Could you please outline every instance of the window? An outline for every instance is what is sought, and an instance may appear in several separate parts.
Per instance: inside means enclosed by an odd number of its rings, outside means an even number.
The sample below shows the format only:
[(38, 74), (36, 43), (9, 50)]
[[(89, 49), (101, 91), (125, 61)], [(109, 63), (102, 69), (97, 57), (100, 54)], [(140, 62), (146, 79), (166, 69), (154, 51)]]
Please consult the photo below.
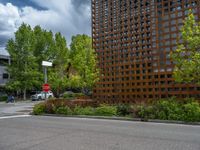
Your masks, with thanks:
[(6, 73), (3, 73), (3, 79), (8, 79), (9, 77), (10, 76)]
[(0, 58), (0, 65), (3, 66), (7, 65), (8, 63), (8, 59)]

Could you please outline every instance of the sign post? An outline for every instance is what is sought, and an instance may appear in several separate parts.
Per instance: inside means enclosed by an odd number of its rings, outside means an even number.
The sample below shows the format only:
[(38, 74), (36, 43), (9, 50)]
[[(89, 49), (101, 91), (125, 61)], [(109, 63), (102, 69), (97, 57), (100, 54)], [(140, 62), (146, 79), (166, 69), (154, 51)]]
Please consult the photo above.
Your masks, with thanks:
[(46, 98), (46, 94), (50, 89), (50, 87), (48, 83), (47, 85), (48, 81), (47, 72), (47, 67), (51, 67), (52, 66), (52, 62), (44, 61), (42, 61), (42, 65), (44, 68), (44, 81), (45, 85), (44, 83), (42, 87), (43, 89), (43, 90), (45, 93), (45, 100)]

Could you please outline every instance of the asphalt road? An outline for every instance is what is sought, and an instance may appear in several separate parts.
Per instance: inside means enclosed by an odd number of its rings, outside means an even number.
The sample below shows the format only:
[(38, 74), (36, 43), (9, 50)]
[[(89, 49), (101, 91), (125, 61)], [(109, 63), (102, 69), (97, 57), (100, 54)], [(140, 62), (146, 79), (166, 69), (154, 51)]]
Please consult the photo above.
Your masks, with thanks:
[(29, 117), (13, 118), (0, 118), (0, 150), (200, 150), (200, 126), (166, 124), (135, 122), (107, 120), (85, 119), (72, 118), (52, 117), (30, 116)]

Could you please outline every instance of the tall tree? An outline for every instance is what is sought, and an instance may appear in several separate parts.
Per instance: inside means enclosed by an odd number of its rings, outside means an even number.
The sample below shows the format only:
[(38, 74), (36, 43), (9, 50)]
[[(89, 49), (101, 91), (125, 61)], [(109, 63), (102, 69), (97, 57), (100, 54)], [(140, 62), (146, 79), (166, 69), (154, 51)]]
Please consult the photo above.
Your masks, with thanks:
[(172, 60), (173, 60), (175, 65), (174, 72), (174, 77), (177, 82), (194, 83), (200, 84), (200, 22), (196, 22), (193, 14), (192, 11), (190, 11), (188, 16), (184, 22), (184, 24), (181, 30), (181, 35), (183, 35), (179, 38), (181, 39), (179, 44), (178, 45), (176, 50), (171, 54)]
[(24, 97), (25, 100), (26, 98), (26, 91), (30, 89), (37, 84), (38, 80), (38, 73), (37, 71), (38, 65), (35, 60), (36, 60), (36, 58), (33, 53), (34, 52), (34, 48), (33, 44), (35, 41), (34, 35), (30, 26), (25, 24), (22, 24), (19, 28), (17, 32), (15, 34), (15, 38), (8, 41), (6, 49), (7, 49), (10, 55), (11, 59), (11, 65), (8, 66), (8, 74), (9, 72), (11, 78), (7, 86), (10, 89), (15, 89), (23, 91)]
[(51, 83), (52, 89), (58, 93), (67, 86), (67, 71), (69, 59), (68, 58), (68, 50), (65, 38), (59, 33), (54, 34), (50, 31), (46, 31), (39, 26), (37, 26), (32, 30), (30, 26), (23, 23), (15, 34), (15, 38), (8, 41), (7, 45), (7, 49), (10, 54), (12, 62), (8, 67), (8, 72), (12, 78), (6, 86), (10, 89), (24, 91), (24, 100), (26, 97), (26, 91), (34, 89), (40, 90), (44, 79), (42, 61), (53, 61), (53, 67), (48, 69), (49, 73), (49, 82)]
[(34, 56), (36, 57), (36, 61), (38, 65), (38, 73), (40, 74), (39, 78), (40, 84), (35, 88), (41, 88), (41, 85), (44, 81), (43, 69), (44, 69), (41, 64), (42, 64), (42, 61), (53, 61), (55, 58), (55, 54), (57, 53), (55, 47), (55, 42), (53, 33), (51, 31), (47, 31), (43, 29), (39, 26), (35, 26), (33, 30), (35, 39), (34, 46)]
[(55, 36), (55, 51), (56, 53), (53, 60), (53, 68), (51, 72), (50, 71), (50, 76), (49, 80), (52, 87), (55, 92), (56, 90), (56, 94), (59, 95), (66, 87), (68, 83), (67, 69), (69, 64), (69, 52), (67, 46), (66, 40), (65, 39), (60, 33), (56, 33)]
[(97, 56), (93, 48), (92, 47), (92, 38), (86, 35), (77, 35), (72, 37), (72, 41), (70, 47), (70, 55), (72, 67), (77, 71), (77, 74), (71, 77), (73, 78), (75, 78), (71, 80), (77, 82), (77, 80), (81, 80), (79, 82), (81, 87), (85, 93), (92, 89), (93, 86), (98, 79), (97, 59)]

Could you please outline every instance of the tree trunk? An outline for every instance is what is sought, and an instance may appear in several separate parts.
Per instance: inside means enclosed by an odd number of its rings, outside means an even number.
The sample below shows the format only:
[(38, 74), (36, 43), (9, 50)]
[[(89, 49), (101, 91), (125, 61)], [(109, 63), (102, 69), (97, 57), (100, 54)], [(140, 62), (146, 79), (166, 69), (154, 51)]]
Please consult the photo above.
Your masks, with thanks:
[(23, 100), (26, 100), (26, 87), (23, 91)]

